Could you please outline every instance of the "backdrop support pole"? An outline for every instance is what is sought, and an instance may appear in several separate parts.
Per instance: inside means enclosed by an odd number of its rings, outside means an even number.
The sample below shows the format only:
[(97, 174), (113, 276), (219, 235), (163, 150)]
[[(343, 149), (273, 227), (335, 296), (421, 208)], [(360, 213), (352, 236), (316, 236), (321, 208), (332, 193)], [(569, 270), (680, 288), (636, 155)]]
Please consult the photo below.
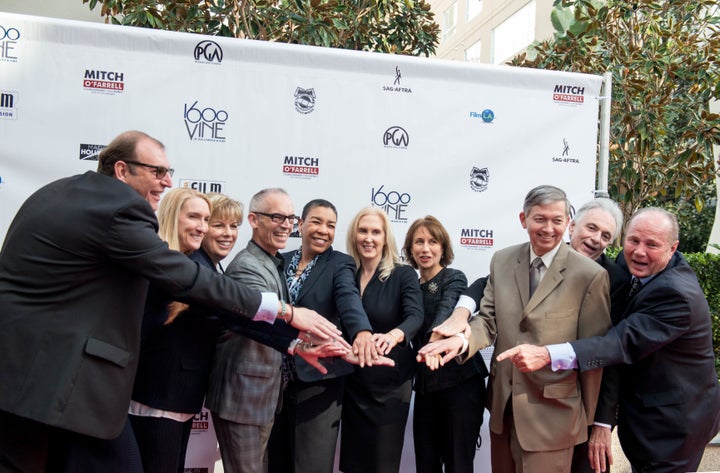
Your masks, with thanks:
[(605, 72), (603, 75), (603, 82), (601, 90), (600, 101), (600, 120), (599, 143), (598, 168), (597, 182), (595, 194), (596, 197), (609, 197), (608, 188), (609, 151), (610, 129), (610, 120), (612, 96), (612, 72)]

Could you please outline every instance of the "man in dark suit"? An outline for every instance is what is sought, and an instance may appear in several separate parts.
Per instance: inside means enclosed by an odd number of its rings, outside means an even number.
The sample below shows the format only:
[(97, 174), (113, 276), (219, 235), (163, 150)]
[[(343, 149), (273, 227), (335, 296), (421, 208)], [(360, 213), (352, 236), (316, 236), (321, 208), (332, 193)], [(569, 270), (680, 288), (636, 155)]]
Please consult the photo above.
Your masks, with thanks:
[(711, 319), (707, 302), (696, 276), (683, 256), (678, 251), (678, 224), (674, 215), (660, 208), (645, 208), (635, 213), (629, 222), (623, 251), (618, 257), (618, 263), (627, 268), (633, 277), (631, 294), (621, 322), (605, 335), (571, 342), (565, 354), (558, 351), (564, 347), (519, 346), (499, 356), (513, 360), (521, 371), (529, 372), (550, 364), (554, 370), (577, 369), (584, 372), (610, 365), (622, 364), (618, 419), (618, 429), (621, 445), (635, 473), (675, 473), (696, 471), (708, 442), (720, 429), (720, 389), (714, 365)]
[[(323, 337), (340, 336), (337, 328), (313, 311), (290, 307), (272, 294), (262, 294), (199, 266), (180, 253), (172, 251), (157, 236), (157, 222), (154, 211), (165, 188), (170, 187), (172, 172), (162, 144), (144, 133), (133, 131), (121, 134), (100, 154), (98, 171), (54, 181), (28, 198), (9, 227), (0, 257), (0, 379), (0, 472), (82, 471), (127, 472), (138, 470), (137, 447), (126, 423), (128, 406), (137, 364), (142, 313), (149, 280), (176, 297), (270, 323), (279, 317), (301, 330), (309, 329)], [(121, 436), (122, 442), (107, 441)]]
[[(618, 324), (626, 305), (627, 295), (630, 288), (630, 275), (622, 268), (604, 254), (604, 250), (616, 237), (623, 225), (623, 215), (616, 203), (609, 198), (595, 198), (579, 208), (568, 228), (570, 239), (570, 246), (577, 251), (600, 264), (608, 273), (610, 283), (611, 319), (613, 326)], [(574, 449), (571, 473), (594, 473), (588, 454), (592, 454), (601, 465), (603, 471), (609, 471), (609, 465), (612, 464), (611, 430), (616, 424), (616, 416), (619, 391), (620, 373), (618, 367), (608, 367), (603, 370), (603, 377), (594, 420), (589, 432), (589, 441), (578, 444)]]
[[(603, 268), (563, 244), (563, 237), (569, 223), (570, 204), (563, 190), (550, 186), (540, 186), (531, 190), (526, 197), (519, 221), (529, 234), (529, 243), (512, 246), (496, 252), (491, 261), (490, 273), (477, 316), (469, 322), (472, 333), (466, 344), (454, 336), (427, 345), (419, 351), (426, 357), (444, 353), (445, 362), (464, 349), (463, 359), (473, 356), (479, 349), (495, 343), (496, 353), (530, 340), (543, 340), (547, 343), (558, 343), (605, 333), (610, 324), (608, 277)], [(515, 369), (512, 364), (492, 360), (490, 369), (489, 398), (492, 467), (494, 473), (566, 473), (570, 471), (573, 446), (587, 439), (587, 425), (592, 421), (602, 373), (553, 372), (549, 369), (528, 376)]]

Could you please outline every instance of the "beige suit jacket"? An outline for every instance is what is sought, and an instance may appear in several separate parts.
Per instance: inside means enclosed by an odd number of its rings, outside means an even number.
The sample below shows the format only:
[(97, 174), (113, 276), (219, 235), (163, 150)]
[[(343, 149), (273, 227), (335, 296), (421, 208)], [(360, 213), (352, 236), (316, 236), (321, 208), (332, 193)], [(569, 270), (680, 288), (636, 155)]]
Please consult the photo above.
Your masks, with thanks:
[(542, 345), (562, 343), (582, 338), (605, 334), (611, 324), (609, 308), (609, 285), (607, 273), (600, 265), (562, 244), (533, 296), (529, 300), (529, 242), (498, 251), (492, 258), (489, 277), (478, 315), (470, 323), (472, 330), (467, 356), (471, 356), (478, 350), (495, 342), (495, 351), (490, 369), (488, 408), (491, 414), (490, 428), (493, 433), (503, 433), (503, 417), (508, 400), (512, 401), (512, 409), (518, 440), (525, 451), (547, 451), (568, 448), (587, 439), (587, 426), (592, 422), (602, 374), (600, 369), (579, 373), (575, 370), (553, 372), (549, 366), (533, 373), (521, 373), (509, 360), (499, 363), (494, 359), (499, 353), (523, 343)]

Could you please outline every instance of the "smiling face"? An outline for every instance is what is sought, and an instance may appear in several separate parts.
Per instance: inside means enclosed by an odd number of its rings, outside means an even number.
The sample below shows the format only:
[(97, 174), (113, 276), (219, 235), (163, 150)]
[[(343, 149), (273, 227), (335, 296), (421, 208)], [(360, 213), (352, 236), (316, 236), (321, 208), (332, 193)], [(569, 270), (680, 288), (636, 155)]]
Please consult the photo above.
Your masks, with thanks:
[(563, 236), (567, 228), (569, 219), (565, 202), (561, 201), (556, 201), (541, 205), (536, 205), (530, 208), (528, 215), (523, 212), (520, 215), (520, 220), (523, 227), (527, 230), (533, 250), (537, 256), (542, 256), (552, 250), (562, 242)]
[(383, 249), (385, 245), (385, 232), (382, 219), (378, 216), (373, 214), (369, 214), (362, 217), (358, 222), (355, 238), (356, 246), (358, 254), (361, 260), (377, 264), (382, 258)]
[(202, 245), (203, 248), (215, 265), (225, 258), (232, 250), (237, 240), (240, 223), (236, 220), (229, 218), (214, 218), (209, 221), (208, 231), (203, 240)]
[[(281, 223), (274, 223), (271, 218), (266, 215), (262, 215), (251, 211), (248, 215), (248, 221), (253, 230), (252, 240), (269, 253), (273, 255), (285, 247), (294, 223), (288, 219), (284, 219)], [(270, 193), (264, 197), (260, 212), (271, 214), (280, 214), (286, 216), (294, 215), (293, 205), (290, 199), (286, 194), (278, 193)]]
[[(116, 177), (127, 184), (139, 193), (151, 206), (156, 211), (164, 190), (172, 186), (172, 182), (169, 172), (159, 180), (154, 170), (143, 166), (128, 164), (121, 160), (115, 164)], [(170, 165), (163, 148), (153, 141), (146, 138), (140, 138), (136, 144), (135, 155), (131, 160), (141, 162), (150, 165), (169, 168)]]
[(573, 219), (568, 228), (570, 236), (570, 244), (572, 248), (594, 260), (600, 257), (600, 256), (611, 242), (616, 230), (616, 223), (614, 218), (606, 211), (600, 208), (593, 208), (582, 215), (579, 221)]
[(331, 208), (322, 206), (315, 206), (309, 210), (305, 218), (300, 224), (300, 230), (302, 234), (302, 251), (304, 257), (311, 258), (326, 251), (332, 244), (334, 240), (337, 218), (336, 214)]
[(207, 202), (201, 198), (197, 197), (193, 197), (186, 200), (182, 206), (178, 218), (178, 228), (179, 250), (184, 253), (187, 254), (200, 248), (204, 237), (208, 230), (208, 223), (210, 215), (210, 211)]
[(669, 220), (659, 212), (647, 212), (636, 216), (632, 219), (628, 227), (623, 248), (624, 256), (630, 273), (637, 278), (644, 278), (658, 273), (666, 267), (678, 246), (678, 240), (672, 241), (672, 226)]
[(426, 279), (430, 278), (425, 276), (433, 276), (439, 272), (442, 268), (442, 263), (443, 251), (442, 244), (424, 227), (420, 227), (414, 232), (411, 250), (413, 259), (417, 265), (421, 273)]

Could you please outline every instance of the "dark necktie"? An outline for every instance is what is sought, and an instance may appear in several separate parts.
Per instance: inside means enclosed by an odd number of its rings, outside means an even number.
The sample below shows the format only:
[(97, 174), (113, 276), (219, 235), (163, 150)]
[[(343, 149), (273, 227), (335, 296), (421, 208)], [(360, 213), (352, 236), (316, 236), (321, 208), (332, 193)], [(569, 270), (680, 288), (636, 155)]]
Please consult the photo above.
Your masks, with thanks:
[(630, 298), (634, 297), (641, 288), (642, 286), (642, 282), (637, 278), (633, 276), (631, 280), (631, 287), (628, 296)]
[(532, 296), (540, 282), (540, 274), (541, 269), (544, 265), (542, 260), (540, 257), (536, 257), (532, 262), (530, 266), (529, 277), (529, 297), (533, 297)]

